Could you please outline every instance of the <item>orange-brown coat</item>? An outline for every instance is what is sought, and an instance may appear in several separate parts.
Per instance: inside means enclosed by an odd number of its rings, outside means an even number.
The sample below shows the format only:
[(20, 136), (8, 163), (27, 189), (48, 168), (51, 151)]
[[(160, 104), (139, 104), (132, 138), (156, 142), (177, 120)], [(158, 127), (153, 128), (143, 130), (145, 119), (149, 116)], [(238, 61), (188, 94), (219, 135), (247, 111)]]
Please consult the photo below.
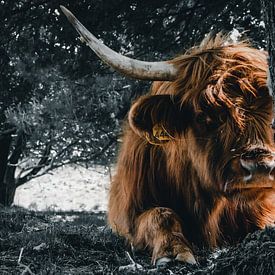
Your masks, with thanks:
[[(275, 217), (275, 198), (273, 169), (275, 165), (275, 152), (273, 132), (270, 126), (272, 121), (272, 100), (267, 87), (267, 68), (266, 53), (251, 47), (244, 42), (230, 45), (224, 37), (218, 35), (215, 39), (207, 39), (199, 46), (193, 48), (171, 61), (179, 70), (177, 79), (172, 82), (154, 82), (150, 92), (136, 101), (129, 112), (129, 121), (125, 127), (123, 141), (118, 159), (116, 175), (111, 185), (108, 216), (111, 227), (135, 246), (139, 248), (146, 248), (152, 251), (152, 259), (155, 264), (160, 259), (174, 258), (194, 264), (195, 260), (192, 250), (192, 245), (215, 247), (226, 242), (236, 242), (252, 231), (274, 225)], [(153, 133), (156, 126), (163, 131), (163, 139)]]

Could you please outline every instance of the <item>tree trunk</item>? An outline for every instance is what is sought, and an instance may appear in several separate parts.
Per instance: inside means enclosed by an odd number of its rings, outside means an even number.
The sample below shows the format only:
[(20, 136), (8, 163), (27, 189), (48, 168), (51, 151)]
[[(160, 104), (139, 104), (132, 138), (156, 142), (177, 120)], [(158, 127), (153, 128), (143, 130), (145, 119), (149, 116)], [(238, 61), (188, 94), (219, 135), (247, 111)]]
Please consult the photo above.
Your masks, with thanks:
[(28, 137), (23, 130), (17, 131), (16, 139), (12, 143), (12, 134), (16, 133), (16, 128), (0, 133), (0, 205), (5, 206), (10, 206), (13, 204), (15, 195), (16, 188), (27, 182), (33, 178), (44, 166), (48, 165), (49, 161), (50, 154), (51, 148), (51, 137), (49, 142), (46, 146), (44, 151), (37, 165), (31, 169), (31, 171), (20, 178), (15, 178), (15, 173), (18, 162), (26, 146), (26, 141)]
[(269, 83), (269, 87), (272, 94), (273, 102), (273, 128), (275, 128), (275, 124), (274, 120), (275, 116), (275, 84), (275, 0), (261, 0), (263, 15), (263, 17), (265, 25), (267, 44), (267, 48), (269, 55), (269, 70), (270, 76)]
[(10, 206), (14, 200), (15, 190), (15, 188), (16, 190), (14, 176), (12, 179), (7, 176), (11, 173), (7, 173), (8, 171), (9, 154), (12, 140), (11, 134), (7, 134), (9, 135), (4, 135), (0, 136), (0, 204), (4, 206)]
[(25, 134), (22, 130), (17, 132), (16, 140), (14, 146), (11, 146), (12, 142), (12, 136), (16, 131), (16, 129), (12, 129), (7, 131), (0, 136), (0, 196), (0, 204), (4, 206), (11, 206), (14, 201), (15, 193), (17, 186), (15, 176), (15, 172), (18, 161), (25, 147), (26, 143), (26, 138)]

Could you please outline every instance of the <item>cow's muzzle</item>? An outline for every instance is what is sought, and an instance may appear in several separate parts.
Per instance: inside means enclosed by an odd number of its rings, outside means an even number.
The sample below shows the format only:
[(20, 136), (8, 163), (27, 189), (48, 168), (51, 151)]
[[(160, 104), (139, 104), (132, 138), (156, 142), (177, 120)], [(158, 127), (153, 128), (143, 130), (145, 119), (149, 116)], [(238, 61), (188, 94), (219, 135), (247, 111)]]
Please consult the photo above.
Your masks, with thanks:
[(244, 152), (240, 157), (240, 165), (243, 170), (245, 176), (244, 177), (244, 181), (248, 181), (252, 180), (254, 176), (258, 175), (267, 176), (272, 180), (274, 179), (272, 173), (275, 166), (275, 152), (271, 152), (271, 151), (263, 148), (259, 148), (255, 147), (256, 148), (249, 149)]
[(265, 188), (275, 188), (275, 151), (268, 148), (267, 149), (262, 147), (251, 146), (242, 151), (242, 154), (232, 160), (227, 178), (225, 173), (226, 180), (225, 180), (223, 186), (223, 191), (227, 193), (232, 191), (236, 191), (238, 192), (243, 190)]

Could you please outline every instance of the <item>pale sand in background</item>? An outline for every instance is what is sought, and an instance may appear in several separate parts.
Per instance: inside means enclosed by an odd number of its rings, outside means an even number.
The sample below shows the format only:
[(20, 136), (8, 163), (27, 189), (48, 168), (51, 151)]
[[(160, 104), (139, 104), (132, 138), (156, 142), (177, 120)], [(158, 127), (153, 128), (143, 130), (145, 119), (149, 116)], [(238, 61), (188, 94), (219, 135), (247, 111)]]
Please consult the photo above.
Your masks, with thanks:
[(106, 211), (107, 205), (108, 192), (110, 181), (110, 174), (103, 166), (97, 166), (86, 169), (85, 167), (68, 165), (57, 169), (48, 174), (42, 176), (32, 180), (17, 189), (15, 197), (14, 204), (28, 209), (41, 211), (45, 210), (64, 211)]

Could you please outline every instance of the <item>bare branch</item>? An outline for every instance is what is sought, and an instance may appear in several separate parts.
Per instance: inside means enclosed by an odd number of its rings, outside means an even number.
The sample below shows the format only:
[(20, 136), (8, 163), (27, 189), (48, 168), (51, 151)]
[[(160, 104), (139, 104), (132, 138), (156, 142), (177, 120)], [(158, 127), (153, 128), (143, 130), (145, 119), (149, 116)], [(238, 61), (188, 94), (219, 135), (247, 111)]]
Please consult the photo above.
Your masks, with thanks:
[(51, 159), (50, 166), (53, 165), (53, 164), (58, 157), (62, 156), (62, 154), (63, 154), (71, 147), (75, 145), (80, 141), (76, 140), (69, 144), (65, 147), (59, 152)]
[(94, 159), (102, 155), (110, 146), (116, 142), (117, 142), (117, 137), (115, 136), (116, 137), (111, 137), (108, 143), (104, 146), (103, 147), (100, 151), (93, 154), (92, 157)]
[[(26, 168), (22, 168), (19, 173), (17, 177), (17, 180), (25, 173), (31, 170), (37, 169), (39, 168), (41, 169), (46, 166), (44, 164), (40, 165), (36, 164), (38, 165), (34, 165)], [(17, 166), (16, 164), (15, 166)]]
[(43, 155), (40, 160), (37, 166), (36, 166), (28, 173), (21, 178), (17, 178), (16, 183), (16, 187), (18, 187), (22, 185), (31, 179), (36, 175), (37, 175), (40, 170), (44, 167), (47, 166), (49, 159), (51, 147), (51, 142), (49, 142), (46, 146), (45, 150), (44, 151)]
[(77, 158), (73, 158), (62, 162), (57, 163), (56, 164), (54, 160), (56, 159), (57, 155), (59, 156), (63, 154), (66, 150), (77, 143), (77, 141), (74, 142), (70, 144), (61, 150), (55, 157), (55, 158), (52, 158), (48, 166), (36, 166), (36, 168), (40, 170), (39, 171), (43, 168), (46, 168), (39, 174), (33, 174), (29, 173), (25, 176), (17, 180), (17, 187), (22, 185), (28, 181), (32, 179), (40, 177), (46, 174), (51, 170), (61, 167), (65, 165), (76, 163), (87, 162), (95, 160), (97, 158), (103, 154), (112, 145), (117, 142), (117, 136), (113, 136), (112, 138), (111, 136), (109, 142), (104, 145), (98, 152), (93, 152), (95, 153), (91, 154), (89, 158), (85, 158), (81, 157)]

